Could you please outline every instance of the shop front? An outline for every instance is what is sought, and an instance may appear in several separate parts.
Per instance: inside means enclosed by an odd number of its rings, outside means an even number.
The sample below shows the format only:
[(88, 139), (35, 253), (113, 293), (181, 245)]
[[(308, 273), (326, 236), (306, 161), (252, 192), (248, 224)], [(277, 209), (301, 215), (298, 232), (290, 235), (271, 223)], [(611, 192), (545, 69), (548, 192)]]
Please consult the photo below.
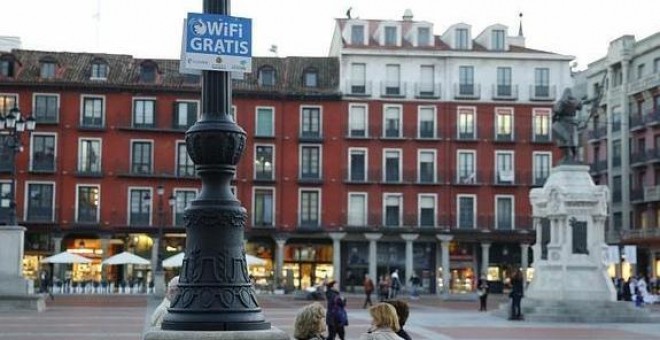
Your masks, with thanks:
[(41, 261), (43, 258), (51, 255), (51, 245), (48, 233), (42, 232), (31, 232), (29, 231), (25, 233), (24, 253), (23, 262), (23, 277), (27, 279), (34, 280), (36, 284), (38, 276), (40, 270), (45, 269), (52, 271), (48, 266), (42, 266)]
[[(369, 273), (369, 243), (364, 241), (349, 241), (343, 242), (341, 250), (342, 254), (342, 262), (341, 267), (343, 271), (341, 278), (341, 288), (343, 291), (354, 292), (356, 291), (363, 292), (363, 288), (362, 286), (365, 275)], [(376, 278), (371, 279), (376, 283)]]
[(450, 291), (453, 293), (465, 293), (473, 291), (476, 283), (476, 278), (475, 245), (474, 243), (453, 241), (451, 242), (449, 247), (450, 263)]
[(415, 274), (420, 280), (421, 287), (417, 288), (419, 293), (436, 293), (436, 277), (434, 271), (436, 264), (435, 256), (436, 252), (436, 242), (419, 242), (413, 244), (413, 269)]
[(103, 251), (100, 239), (89, 236), (73, 236), (63, 239), (61, 248), (63, 252), (65, 251), (83, 256), (91, 260), (91, 263), (69, 264), (61, 264), (59, 272), (54, 272), (54, 283), (62, 282), (66, 283), (79, 282), (100, 282), (102, 278), (102, 267), (101, 263), (103, 258)]
[[(504, 289), (510, 288), (510, 279), (516, 270), (520, 268), (521, 260), (521, 249), (518, 244), (508, 243), (493, 243), (490, 248), (489, 255), (489, 262), (487, 270), (487, 279), (489, 283), (489, 288), (491, 293), (503, 293)], [(527, 263), (531, 263), (529, 259)]]
[(254, 286), (257, 291), (271, 291), (273, 287), (274, 274), (274, 244), (271, 238), (256, 238), (254, 239), (250, 239), (246, 244), (246, 253), (261, 259), (265, 261), (264, 265), (255, 266), (255, 265), (248, 267), (250, 277), (253, 281)]
[(284, 263), (282, 275), (285, 281), (284, 286), (298, 290), (318, 285), (331, 280), (334, 276), (332, 261), (333, 249), (331, 244), (320, 243), (314, 244), (307, 243), (303, 244), (297, 244), (293, 241), (284, 246)]
[(406, 284), (405, 280), (406, 276), (405, 259), (405, 243), (401, 242), (379, 242), (377, 245), (377, 272), (378, 278), (374, 279), (375, 284), (382, 275), (389, 275), (396, 269), (398, 269), (398, 275), (402, 285)]

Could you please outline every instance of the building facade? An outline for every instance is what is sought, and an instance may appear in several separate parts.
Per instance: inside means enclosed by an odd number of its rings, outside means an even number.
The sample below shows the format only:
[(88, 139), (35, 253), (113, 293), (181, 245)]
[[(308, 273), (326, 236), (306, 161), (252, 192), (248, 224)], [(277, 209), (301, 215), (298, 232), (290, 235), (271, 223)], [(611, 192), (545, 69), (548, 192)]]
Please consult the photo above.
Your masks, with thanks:
[[(572, 84), (568, 64), (572, 57), (525, 48), (523, 35), (509, 36), (504, 25), (492, 25), (474, 37), (468, 24), (451, 25), (442, 35), (435, 35), (432, 23), (415, 21), (410, 13), (402, 20), (337, 19), (329, 58), (254, 58), (253, 73), (233, 82), (233, 116), (250, 136), (233, 184), (236, 196), (247, 209), (246, 252), (267, 259), (267, 265), (253, 270), (258, 287), (301, 289), (334, 277), (348, 290), (361, 285), (364, 273), (376, 278), (397, 269), (406, 283), (413, 274), (421, 278), (423, 292), (471, 291), (480, 273), (488, 276), (495, 288), (517, 267), (527, 268), (532, 257), (528, 247), (534, 240), (529, 189), (543, 185), (558, 154), (551, 137), (551, 107), (559, 92)], [(164, 227), (166, 256), (182, 251), (186, 241), (180, 214), (199, 189), (193, 166), (185, 152), (184, 133), (199, 113), (199, 77), (179, 74), (177, 60), (143, 60), (121, 55), (45, 52), (14, 50), (0, 56), (0, 103), (3, 113), (15, 103), (38, 119), (37, 131), (24, 141), (25, 150), (18, 155), (17, 194), (19, 221), (28, 227), (26, 267), (38, 268), (40, 256), (63, 250), (79, 252), (95, 259), (94, 265), (73, 268), (72, 280), (126, 279), (127, 274), (148, 280), (149, 273), (101, 270), (101, 259), (125, 249), (156, 259), (158, 227)], [(8, 165), (0, 167), (3, 194), (11, 194)]]
[[(641, 40), (636, 40), (634, 36), (626, 35), (611, 42), (606, 55), (588, 66), (577, 79), (575, 87), (592, 101), (601, 89), (603, 94), (599, 104), (599, 114), (593, 117), (583, 139), (584, 158), (591, 164), (591, 170), (595, 183), (609, 185), (611, 193), (611, 207), (606, 241), (613, 245), (637, 245), (637, 263), (632, 266), (624, 259), (620, 266), (612, 267), (611, 274), (626, 278), (630, 275), (639, 274), (656, 277), (659, 271), (660, 249), (660, 174), (658, 151), (660, 147), (660, 131), (657, 127), (660, 121), (660, 32)], [(593, 103), (583, 109), (590, 112)]]

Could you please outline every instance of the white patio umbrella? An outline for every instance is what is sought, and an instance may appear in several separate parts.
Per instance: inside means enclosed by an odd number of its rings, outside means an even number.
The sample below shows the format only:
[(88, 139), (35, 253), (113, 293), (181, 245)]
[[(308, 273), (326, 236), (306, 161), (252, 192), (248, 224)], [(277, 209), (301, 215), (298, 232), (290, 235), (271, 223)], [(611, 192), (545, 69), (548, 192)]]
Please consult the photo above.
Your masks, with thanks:
[(67, 252), (62, 252), (42, 259), (42, 263), (64, 264), (81, 263), (91, 263), (92, 260), (79, 255)]
[[(182, 252), (163, 260), (163, 267), (178, 267), (182, 266), (183, 261), (185, 253)], [(246, 254), (246, 261), (248, 266), (259, 265), (263, 265), (267, 262), (262, 259), (252, 255)]]
[(102, 262), (102, 264), (109, 265), (119, 265), (128, 264), (145, 265), (149, 265), (150, 261), (148, 260), (128, 252), (122, 252), (122, 253), (114, 255), (108, 258)]

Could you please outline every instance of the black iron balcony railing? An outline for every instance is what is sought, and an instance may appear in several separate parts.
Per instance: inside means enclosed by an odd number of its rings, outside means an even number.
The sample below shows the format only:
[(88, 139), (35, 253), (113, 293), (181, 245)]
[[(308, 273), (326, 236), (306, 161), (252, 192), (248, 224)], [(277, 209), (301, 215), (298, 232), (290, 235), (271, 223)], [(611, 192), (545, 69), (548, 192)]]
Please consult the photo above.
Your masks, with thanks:
[(605, 126), (600, 126), (596, 128), (589, 131), (589, 140), (592, 141), (596, 141), (602, 138), (608, 137), (607, 136), (607, 127)]
[(371, 81), (357, 82), (350, 80), (349, 79), (346, 83), (347, 96), (348, 95), (352, 96), (367, 97), (371, 96), (372, 88)]
[(632, 188), (630, 192), (630, 198), (631, 202), (636, 203), (643, 203), (644, 201), (644, 189), (642, 188)]
[(440, 83), (433, 84), (429, 83), (415, 83), (415, 97), (422, 99), (437, 99), (441, 98), (441, 87)]
[(605, 160), (600, 160), (596, 159), (595, 161), (591, 163), (590, 167), (590, 171), (593, 173), (598, 173), (602, 171), (606, 171), (607, 169), (607, 161)]
[(381, 97), (406, 97), (407, 87), (405, 82), (381, 82)]
[(556, 96), (556, 86), (540, 85), (530, 85), (530, 100), (537, 101), (550, 101), (555, 100)]
[(653, 111), (649, 112), (645, 117), (645, 121), (646, 125), (653, 125), (660, 124), (660, 106)]
[(494, 100), (518, 100), (518, 85), (493, 85), (492, 91), (492, 95)]
[(481, 95), (480, 90), (481, 89), (479, 84), (455, 84), (454, 93), (454, 99), (479, 99)]
[(641, 115), (631, 115), (630, 120), (630, 130), (634, 130), (643, 129), (645, 126), (645, 121), (643, 116)]

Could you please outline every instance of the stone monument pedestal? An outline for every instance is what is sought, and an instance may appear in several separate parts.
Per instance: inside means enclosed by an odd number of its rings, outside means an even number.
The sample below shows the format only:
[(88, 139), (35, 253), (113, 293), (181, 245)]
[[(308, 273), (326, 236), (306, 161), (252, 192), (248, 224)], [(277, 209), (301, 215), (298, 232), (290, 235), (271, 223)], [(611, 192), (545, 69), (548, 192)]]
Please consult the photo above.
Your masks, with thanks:
[(20, 226), (0, 226), (0, 311), (25, 310), (32, 310), (43, 311), (45, 308), (44, 296), (34, 294), (33, 284), (32, 280), (27, 280), (22, 277), (22, 270), (24, 235), (25, 228)]
[(143, 335), (142, 340), (289, 340), (290, 338), (288, 334), (272, 326), (270, 330), (242, 331), (171, 331), (154, 328), (147, 330)]
[(609, 189), (605, 186), (597, 186), (593, 183), (588, 166), (580, 164), (561, 164), (552, 170), (543, 188), (532, 189), (530, 193), (536, 232), (536, 242), (533, 247), (534, 259), (534, 276), (525, 293), (522, 303), (522, 312), (526, 320), (560, 322), (649, 322), (651, 318), (646, 310), (637, 308), (630, 303), (616, 301), (616, 292), (611, 279), (607, 273), (605, 234), (604, 226), (608, 213)]

